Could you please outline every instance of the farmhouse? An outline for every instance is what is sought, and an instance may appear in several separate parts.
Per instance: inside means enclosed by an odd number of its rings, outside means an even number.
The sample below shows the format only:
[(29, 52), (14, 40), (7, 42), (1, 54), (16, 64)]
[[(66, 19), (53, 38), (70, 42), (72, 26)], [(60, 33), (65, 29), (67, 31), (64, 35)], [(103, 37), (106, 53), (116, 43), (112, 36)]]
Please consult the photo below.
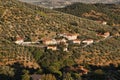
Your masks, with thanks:
[(81, 40), (77, 39), (73, 40), (72, 39), (72, 43), (76, 44), (80, 44), (81, 42)]
[(93, 43), (95, 41), (92, 39), (89, 39), (82, 41), (82, 43), (86, 43), (88, 45)]
[(105, 38), (109, 37), (110, 35), (110, 33), (109, 32), (105, 32), (102, 36)]
[(38, 41), (34, 42), (24, 42), (24, 38), (23, 38), (19, 36), (17, 36), (16, 39), (15, 43), (21, 45), (27, 45), (31, 44), (40, 43)]
[(54, 39), (45, 39), (41, 42), (43, 42), (43, 44), (48, 45), (57, 44), (56, 40)]
[(107, 22), (105, 21), (102, 22), (103, 25), (107, 25)]
[(63, 38), (64, 39), (56, 39), (57, 44), (64, 43), (68, 42), (67, 41), (67, 40)]
[(77, 39), (78, 35), (79, 34), (72, 34), (68, 33), (68, 34), (65, 33), (60, 35), (68, 39), (69, 40), (73, 40)]
[(105, 38), (106, 38), (110, 36), (110, 32), (104, 32), (106, 33), (101, 34), (103, 33), (98, 33), (97, 36), (101, 36)]
[(18, 36), (17, 35), (15, 43), (20, 45), (21, 44), (25, 41), (24, 40), (22, 37)]
[(54, 51), (58, 49), (57, 48), (56, 46), (47, 46), (47, 49), (50, 49)]
[(68, 51), (68, 48), (66, 47), (62, 49), (64, 50), (62, 51)]

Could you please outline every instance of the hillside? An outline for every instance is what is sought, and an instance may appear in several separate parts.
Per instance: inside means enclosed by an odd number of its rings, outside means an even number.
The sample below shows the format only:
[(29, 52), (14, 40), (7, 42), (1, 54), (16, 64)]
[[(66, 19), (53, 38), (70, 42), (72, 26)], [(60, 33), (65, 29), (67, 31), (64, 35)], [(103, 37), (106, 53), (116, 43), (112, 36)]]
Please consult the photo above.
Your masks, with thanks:
[[(74, 80), (75, 79), (81, 78), (86, 79), (84, 78), (89, 79), (89, 74), (84, 77), (85, 73), (83, 73), (84, 69), (80, 68), (80, 70), (78, 70), (80, 74), (79, 75), (77, 71), (72, 71), (72, 67), (76, 65), (80, 65), (85, 67), (85, 68), (89, 69), (90, 73), (94, 72), (88, 68), (94, 69), (90, 67), (87, 66), (99, 66), (103, 67), (108, 66), (108, 68), (110, 64), (112, 64), (119, 68), (120, 59), (119, 55), (120, 51), (119, 45), (120, 47), (120, 41), (119, 43), (120, 37), (120, 28), (113, 27), (106, 25), (99, 24), (91, 20), (86, 19), (82, 18), (56, 11), (43, 8), (25, 3), (20, 2), (16, 0), (0, 0), (0, 79), (9, 80), (28, 80), (30, 79), (25, 79), (35, 73), (39, 74), (43, 77), (40, 78), (43, 80), (47, 79), (52, 80), (59, 80), (57, 79), (64, 80), (70, 78)], [(58, 40), (56, 39), (62, 38), (62, 42), (58, 44), (48, 45), (43, 45), (45, 44), (40, 42), (45, 39), (53, 38), (53, 41)], [(78, 44), (71, 44), (71, 42), (73, 38), (78, 39), (76, 40), (78, 41), (82, 41), (81, 43), (77, 42)], [(101, 36), (97, 36), (98, 33), (102, 33), (104, 35), (105, 31), (106, 32), (110, 33), (106, 36), (108, 37)], [(92, 39), (93, 40), (89, 43), (82, 43), (83, 41), (88, 39), (88, 41)], [(72, 39), (66, 36), (68, 33), (68, 36), (75, 35)], [(66, 67), (70, 67), (71, 70), (67, 71)], [(24, 41), (20, 39), (24, 38)], [(56, 49), (56, 45), (58, 48), (60, 49)], [(62, 34), (64, 36), (59, 36)], [(51, 49), (51, 46), (55, 46), (53, 47)], [(108, 75), (107, 72), (106, 75)], [(76, 37), (77, 34), (77, 38)]]
[(18, 0), (21, 1), (29, 3), (35, 4), (39, 6), (50, 8), (59, 8), (64, 7), (68, 5), (72, 4), (76, 2), (87, 3), (98, 3), (111, 4), (111, 3), (115, 4), (120, 2), (119, 0)]
[(93, 20), (98, 21), (106, 21), (109, 25), (114, 26), (120, 26), (120, 15), (119, 17), (120, 9), (120, 4), (88, 4), (80, 3), (77, 3), (70, 5), (64, 8), (59, 8), (54, 10), (56, 10), (67, 13), (77, 16)]

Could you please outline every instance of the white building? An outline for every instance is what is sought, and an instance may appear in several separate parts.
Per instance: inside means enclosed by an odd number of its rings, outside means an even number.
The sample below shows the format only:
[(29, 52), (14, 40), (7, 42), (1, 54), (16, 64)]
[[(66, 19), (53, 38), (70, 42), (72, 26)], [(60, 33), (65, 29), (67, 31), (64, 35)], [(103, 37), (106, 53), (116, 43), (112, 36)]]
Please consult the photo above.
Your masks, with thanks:
[(50, 49), (54, 51), (58, 49), (57, 48), (56, 46), (47, 46), (47, 49)]
[(63, 48), (63, 51), (68, 51), (68, 48)]
[(40, 43), (38, 41), (34, 42), (24, 42), (24, 38), (23, 38), (19, 36), (17, 36), (16, 39), (15, 43), (21, 45), (27, 45), (31, 44)]
[(20, 45), (21, 44), (24, 42), (24, 39), (20, 37), (17, 37), (15, 43)]
[(56, 43), (58, 42), (54, 39), (44, 39), (43, 42), (43, 44), (48, 45), (58, 44)]
[(103, 25), (107, 25), (107, 22), (103, 21), (102, 23)]
[(82, 42), (80, 41), (82, 40), (76, 39), (71, 42), (75, 44), (80, 44)]
[(89, 39), (82, 41), (82, 43), (86, 43), (88, 45), (93, 43), (95, 41), (92, 39)]
[(64, 43), (68, 42), (67, 41), (67, 40), (63, 38), (64, 39), (56, 39), (57, 44)]
[(64, 34), (60, 34), (58, 35), (66, 38), (69, 40), (73, 40), (77, 39), (78, 35), (79, 34), (73, 34), (67, 33), (69, 34), (65, 33)]

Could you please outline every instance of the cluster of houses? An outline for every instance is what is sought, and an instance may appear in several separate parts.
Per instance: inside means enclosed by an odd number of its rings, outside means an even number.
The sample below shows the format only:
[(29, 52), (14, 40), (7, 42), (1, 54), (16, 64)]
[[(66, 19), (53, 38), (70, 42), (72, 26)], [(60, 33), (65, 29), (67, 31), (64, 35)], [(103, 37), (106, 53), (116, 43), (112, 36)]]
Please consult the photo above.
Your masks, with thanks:
[(60, 37), (62, 38), (52, 39), (43, 39), (42, 42), (44, 45), (47, 45), (47, 49), (55, 50), (59, 50), (57, 45), (63, 44), (65, 47), (63, 47), (63, 51), (68, 51), (68, 48), (67, 48), (69, 44), (68, 41), (69, 41), (74, 44), (80, 44), (81, 42), (81, 40), (77, 39), (79, 35), (77, 34), (73, 34), (67, 33), (69, 34), (65, 33), (63, 34), (58, 34), (59, 38)]
[[(68, 51), (68, 45), (71, 44), (79, 44), (79, 46), (82, 42), (83, 43), (87, 45), (91, 44), (95, 42), (93, 39), (89, 39), (83, 40), (78, 39), (79, 34), (64, 33), (62, 34), (61, 34), (56, 35), (60, 37), (61, 38), (47, 39), (42, 39), (41, 41), (37, 42), (24, 42), (24, 38), (22, 38), (19, 36), (16, 37), (16, 39), (15, 43), (19, 45), (28, 45), (42, 42), (42, 43), (46, 48), (48, 51), (50, 49), (54, 51), (56, 50), (60, 50), (58, 46), (61, 44), (66, 45), (63, 47), (63, 51)], [(105, 38), (106, 38), (110, 36), (110, 32), (107, 32), (103, 33), (98, 33), (97, 36), (101, 36)]]

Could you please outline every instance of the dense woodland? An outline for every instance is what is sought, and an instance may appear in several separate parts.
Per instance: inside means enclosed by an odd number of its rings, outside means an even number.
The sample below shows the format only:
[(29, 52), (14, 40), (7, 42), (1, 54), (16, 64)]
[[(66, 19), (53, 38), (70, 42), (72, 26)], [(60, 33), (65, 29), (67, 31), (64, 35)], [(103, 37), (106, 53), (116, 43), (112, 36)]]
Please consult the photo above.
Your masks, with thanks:
[[(31, 80), (31, 75), (36, 74), (40, 75), (41, 80), (91, 80), (89, 79), (98, 80), (110, 80), (108, 79), (116, 80), (120, 80), (120, 47), (119, 49), (120, 43), (120, 28), (107, 25), (98, 24), (92, 20), (90, 20), (78, 17), (73, 15), (67, 14), (60, 12), (43, 8), (25, 3), (20, 2), (16, 0), (0, 0), (0, 80)], [(78, 39), (83, 40), (88, 39), (92, 39), (96, 41), (101, 40), (99, 43), (94, 43), (85, 47), (82, 46), (85, 44), (69, 44), (68, 46), (68, 50), (67, 52), (62, 50), (64, 46), (63, 44), (59, 45), (56, 45), (61, 49), (54, 51), (50, 50), (46, 50), (45, 48), (26, 46), (18, 45), (14, 43), (15, 39), (16, 36), (19, 35), (25, 38), (25, 41), (35, 41), (39, 40), (43, 38), (52, 38), (58, 34), (60, 33), (77, 33), (79, 34)], [(104, 39), (101, 37), (95, 35), (99, 32), (106, 32), (106, 31), (110, 32), (110, 38)], [(117, 17), (116, 22), (118, 22), (119, 16), (117, 15), (112, 15), (116, 17)], [(87, 74), (83, 73), (85, 69), (86, 70), (87, 70)], [(81, 65), (84, 69), (84, 70), (81, 69)], [(42, 44), (37, 44), (40, 45)]]

